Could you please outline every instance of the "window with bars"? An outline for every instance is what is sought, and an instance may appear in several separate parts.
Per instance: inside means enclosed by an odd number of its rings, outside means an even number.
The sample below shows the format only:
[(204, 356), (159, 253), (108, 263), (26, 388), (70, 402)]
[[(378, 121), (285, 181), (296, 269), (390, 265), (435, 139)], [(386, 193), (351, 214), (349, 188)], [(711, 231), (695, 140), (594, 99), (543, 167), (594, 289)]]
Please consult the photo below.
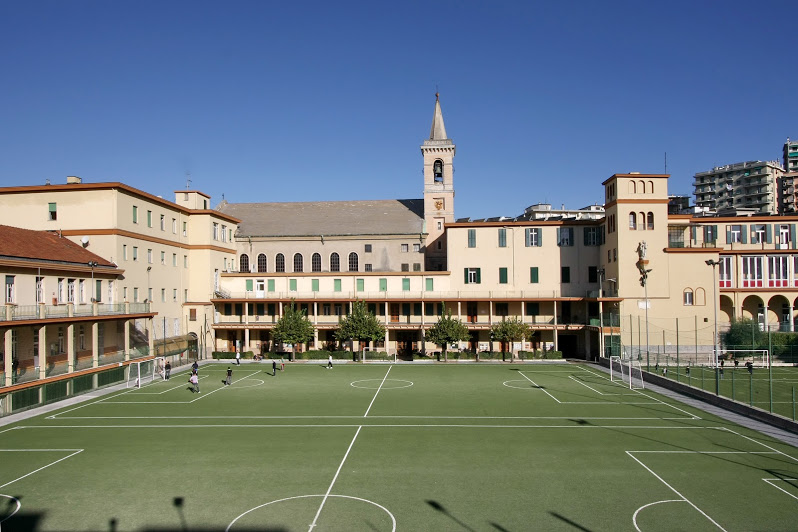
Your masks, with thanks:
[(339, 254), (335, 252), (331, 254), (330, 259), (330, 271), (333, 272), (339, 272), (340, 270), (340, 259)]
[(278, 272), (285, 272), (285, 259), (283, 254), (279, 252), (276, 256), (275, 261), (275, 271)]
[(293, 271), (296, 272), (303, 272), (303, 257), (300, 253), (296, 253), (293, 258)]
[(311, 264), (312, 272), (321, 272), (322, 267), (321, 262), (321, 255), (318, 253), (314, 253), (312, 256), (311, 260)]
[(359, 267), (358, 261), (358, 257), (357, 253), (353, 252), (351, 252), (348, 257), (348, 263), (349, 271), (353, 271), (354, 272), (358, 271)]

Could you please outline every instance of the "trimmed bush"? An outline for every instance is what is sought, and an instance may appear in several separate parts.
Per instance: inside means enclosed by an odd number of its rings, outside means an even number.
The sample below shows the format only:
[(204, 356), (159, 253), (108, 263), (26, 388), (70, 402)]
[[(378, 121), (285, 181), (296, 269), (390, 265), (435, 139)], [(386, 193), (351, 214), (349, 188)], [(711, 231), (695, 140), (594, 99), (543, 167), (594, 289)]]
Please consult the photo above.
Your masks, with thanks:
[[(212, 354), (212, 358), (216, 360), (235, 359), (237, 354), (234, 352), (225, 352), (213, 351)], [(241, 359), (251, 359), (254, 357), (254, 353), (251, 351), (247, 351), (245, 352), (241, 352)]]

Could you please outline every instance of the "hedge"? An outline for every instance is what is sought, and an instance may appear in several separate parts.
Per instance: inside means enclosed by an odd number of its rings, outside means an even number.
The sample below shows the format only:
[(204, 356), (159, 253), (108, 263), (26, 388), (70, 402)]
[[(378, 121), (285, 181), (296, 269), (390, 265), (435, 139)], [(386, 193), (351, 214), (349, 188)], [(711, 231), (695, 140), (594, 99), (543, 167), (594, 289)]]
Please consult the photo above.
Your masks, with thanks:
[[(212, 358), (217, 360), (228, 359), (236, 359), (236, 352), (225, 352), (213, 351), (212, 354)], [(241, 352), (241, 359), (251, 359), (254, 357), (254, 353), (251, 351), (247, 351), (245, 352)]]

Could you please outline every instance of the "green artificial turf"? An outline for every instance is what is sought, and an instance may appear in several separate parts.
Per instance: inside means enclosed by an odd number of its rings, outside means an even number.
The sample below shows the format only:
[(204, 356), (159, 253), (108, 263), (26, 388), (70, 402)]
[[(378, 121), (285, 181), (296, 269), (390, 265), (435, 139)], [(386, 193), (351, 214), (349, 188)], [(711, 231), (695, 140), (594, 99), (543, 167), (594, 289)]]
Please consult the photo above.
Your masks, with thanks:
[(630, 390), (610, 381), (607, 374), (592, 366), (572, 364), (337, 365), (329, 371), (320, 364), (291, 365), (273, 377), (270, 365), (250, 364), (234, 366), (233, 385), (223, 386), (226, 363), (201, 366), (201, 394), (190, 393), (185, 373), (136, 389), (117, 392), (0, 429), (0, 527), (4, 530), (108, 530), (353, 531), (395, 530), (510, 531), (537, 530), (597, 531), (638, 530), (796, 530), (798, 510), (798, 449), (644, 390)]

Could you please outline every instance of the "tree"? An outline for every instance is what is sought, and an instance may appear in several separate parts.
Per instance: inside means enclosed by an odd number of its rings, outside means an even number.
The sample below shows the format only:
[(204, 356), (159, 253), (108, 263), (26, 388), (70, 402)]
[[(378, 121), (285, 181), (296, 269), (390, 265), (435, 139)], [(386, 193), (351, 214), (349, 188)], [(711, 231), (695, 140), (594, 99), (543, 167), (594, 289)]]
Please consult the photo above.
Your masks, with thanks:
[(305, 311), (296, 309), (294, 300), (292, 299), (289, 305), (284, 308), (283, 314), (279, 319), (272, 330), (272, 335), (276, 343), (285, 344), (290, 344), (294, 352), (296, 344), (306, 343), (314, 338), (315, 328), (307, 317)]
[(355, 301), (351, 308), (351, 312), (347, 315), (339, 320), (339, 327), (334, 334), (336, 340), (341, 341), (349, 340), (368, 341), (377, 341), (385, 339), (385, 326), (377, 319), (375, 315), (368, 311), (365, 301)]
[(760, 330), (759, 324), (755, 321), (748, 318), (741, 319), (732, 321), (727, 331), (720, 333), (720, 338), (727, 349), (754, 349), (766, 347), (768, 342), (767, 335)]
[(529, 326), (516, 317), (509, 319), (504, 319), (500, 322), (495, 324), (491, 327), (491, 337), (496, 341), (509, 343), (510, 347), (511, 361), (513, 358), (513, 343), (530, 337), (532, 333)]
[(425, 341), (436, 344), (441, 347), (444, 355), (444, 360), (448, 361), (447, 349), (449, 344), (456, 342), (469, 340), (470, 334), (467, 327), (458, 318), (452, 318), (450, 310), (446, 310), (444, 305), (444, 313), (439, 319), (437, 323), (430, 327), (425, 334)]

